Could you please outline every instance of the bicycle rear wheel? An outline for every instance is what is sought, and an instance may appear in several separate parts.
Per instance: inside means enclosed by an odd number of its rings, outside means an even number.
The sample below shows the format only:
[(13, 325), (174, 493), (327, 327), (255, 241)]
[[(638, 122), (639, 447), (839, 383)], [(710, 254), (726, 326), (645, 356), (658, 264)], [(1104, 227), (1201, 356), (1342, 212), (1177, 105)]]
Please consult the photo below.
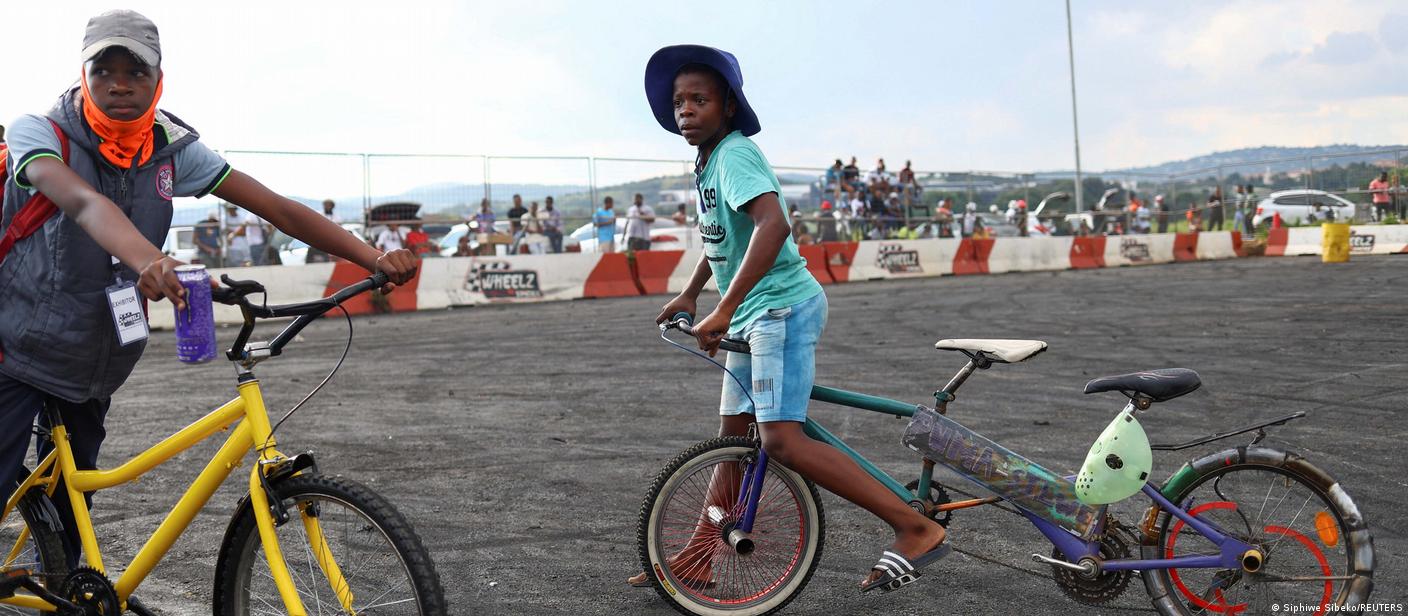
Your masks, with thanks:
[(745, 554), (733, 549), (725, 538), (743, 513), (737, 505), (742, 470), (758, 453), (753, 442), (744, 437), (723, 437), (699, 443), (677, 456), (660, 471), (643, 501), (637, 533), (642, 566), (652, 580), (659, 595), (682, 613), (701, 615), (761, 615), (778, 611), (799, 594), (812, 575), (822, 553), (824, 534), (824, 513), (815, 487), (796, 473), (774, 462), (768, 462), (751, 536), (754, 548)]
[[(418, 536), (390, 503), (365, 487), (344, 478), (303, 475), (279, 483), (275, 489), (291, 517), (278, 531), (280, 549), (308, 614), (366, 614), (442, 616), (447, 612), (438, 575)], [(285, 613), (285, 607), (275, 586), (251, 509), (244, 505), (232, 521), (217, 564), (214, 607), (216, 616), (243, 616)], [(351, 603), (351, 610), (344, 609), (344, 602)], [(333, 583), (340, 576), (344, 583)]]
[[(19, 570), (27, 570), (42, 584), (59, 587), (68, 573), (67, 561), (57, 519), (57, 512), (41, 490), (31, 489), (18, 502), (15, 510), (0, 522), (0, 576)], [(0, 604), (0, 616), (52, 614), (8, 604)], [(21, 471), (18, 482), (28, 477), (28, 471)]]
[[(1372, 537), (1352, 500), (1332, 478), (1295, 455), (1263, 448), (1250, 448), (1243, 459), (1237, 451), (1224, 452), (1193, 463), (1194, 470), (1201, 471), (1173, 500), (1191, 514), (1261, 551), (1265, 558), (1257, 570), (1180, 568), (1145, 571), (1144, 576), (1157, 609), (1170, 616), (1201, 614), (1264, 614), (1289, 605), (1326, 614), (1333, 606), (1357, 605), (1366, 601), (1372, 589), (1373, 557)], [(1219, 549), (1181, 521), (1166, 513), (1162, 513), (1158, 546), (1146, 547), (1146, 557), (1169, 558), (1180, 556), (1217, 554)]]

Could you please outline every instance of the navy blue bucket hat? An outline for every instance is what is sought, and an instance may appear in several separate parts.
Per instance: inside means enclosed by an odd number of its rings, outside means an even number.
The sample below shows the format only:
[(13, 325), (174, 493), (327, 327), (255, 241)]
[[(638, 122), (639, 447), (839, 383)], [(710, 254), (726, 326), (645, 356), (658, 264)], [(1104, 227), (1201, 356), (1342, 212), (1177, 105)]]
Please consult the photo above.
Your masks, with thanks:
[(681, 134), (674, 119), (673, 98), (674, 79), (680, 68), (693, 63), (706, 65), (718, 71), (728, 83), (736, 102), (736, 112), (732, 119), (733, 128), (740, 131), (746, 136), (751, 136), (761, 131), (759, 120), (749, 104), (742, 90), (743, 80), (738, 61), (732, 53), (710, 47), (697, 45), (676, 45), (660, 49), (648, 60), (644, 82), (646, 95), (654, 115), (661, 126), (670, 133)]

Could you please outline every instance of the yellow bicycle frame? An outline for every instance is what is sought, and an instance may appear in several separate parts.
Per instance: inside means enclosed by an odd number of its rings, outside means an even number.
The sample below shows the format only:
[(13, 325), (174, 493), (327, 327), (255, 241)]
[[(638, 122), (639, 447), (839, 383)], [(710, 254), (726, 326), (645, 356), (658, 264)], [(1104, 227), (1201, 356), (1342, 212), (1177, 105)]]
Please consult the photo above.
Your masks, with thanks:
[[(272, 577), (290, 616), (307, 616), (278, 545), (274, 521), (260, 476), (265, 462), (284, 458), (274, 448), (270, 421), (257, 380), (250, 379), (238, 385), (239, 396), (116, 468), (109, 470), (77, 470), (65, 426), (57, 425), (50, 430), (55, 447), (5, 503), (0, 520), (11, 514), (27, 490), (41, 488), (52, 497), (58, 486), (55, 475), (62, 476), (87, 565), (99, 571), (106, 571), (83, 493), (112, 487), (130, 482), (219, 431), (230, 430), (230, 435), (136, 555), (114, 585), (123, 604), (178, 539), (211, 496), (252, 448), (258, 450), (258, 460), (249, 476), (250, 502)], [(327, 549), (321, 549), (317, 559), (344, 609), (350, 613), (353, 599), (339, 568)], [(55, 610), (48, 602), (31, 595), (16, 595), (0, 603), (42, 610)], [(299, 508), (303, 523), (315, 545), (327, 547), (317, 520)], [(23, 531), (3, 563), (7, 566), (18, 555), (27, 538)]]

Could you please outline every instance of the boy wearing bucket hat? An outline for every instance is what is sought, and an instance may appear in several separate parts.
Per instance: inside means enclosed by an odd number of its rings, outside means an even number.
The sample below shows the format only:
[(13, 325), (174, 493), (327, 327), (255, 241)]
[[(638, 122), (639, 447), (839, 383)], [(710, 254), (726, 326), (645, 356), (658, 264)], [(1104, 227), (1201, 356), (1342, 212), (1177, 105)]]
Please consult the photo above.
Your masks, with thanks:
[[(13, 486), (28, 446), (32, 423), (46, 405), (58, 410), (67, 425), (79, 468), (93, 468), (105, 433), (102, 426), (112, 395), (128, 377), (144, 349), (145, 329), (119, 337), (109, 297), (137, 292), (153, 301), (167, 298), (181, 308), (185, 291), (173, 273), (182, 263), (163, 254), (159, 247), (171, 224), (173, 197), (214, 195), (248, 210), (315, 247), (387, 274), (396, 285), (413, 277), (417, 262), (406, 250), (382, 255), (311, 210), (276, 194), (231, 166), (199, 142), (197, 131), (156, 106), (162, 91), (161, 49), (156, 25), (133, 11), (112, 11), (90, 19), (84, 36), (79, 83), (63, 94), (46, 116), (25, 115), (11, 124), (0, 239), (0, 486)], [(57, 507), (67, 508), (68, 500), (55, 499)], [(76, 548), (69, 547), (69, 560), (76, 560)]]
[[(862, 583), (863, 590), (893, 590), (917, 578), (919, 569), (948, 553), (943, 528), (903, 503), (839, 451), (802, 433), (815, 369), (814, 350), (827, 317), (827, 296), (809, 272), (793, 240), (779, 183), (759, 148), (748, 137), (760, 132), (760, 122), (743, 94), (741, 71), (733, 54), (705, 46), (684, 45), (662, 48), (647, 62), (645, 90), (655, 118), (665, 130), (680, 135), (697, 150), (696, 168), (699, 226), (705, 249), (686, 289), (662, 308), (657, 324), (679, 312), (695, 315), (698, 294), (713, 276), (722, 295), (716, 308), (693, 326), (701, 349), (713, 355), (725, 334), (749, 341), (752, 354), (729, 353), (726, 366), (741, 382), (753, 384), (749, 397), (726, 375), (721, 398), (721, 435), (746, 435), (750, 424), (757, 424), (767, 453), (783, 465), (882, 518), (894, 529), (896, 540)], [(691, 567), (697, 576), (710, 577), (710, 563), (671, 563)], [(648, 574), (642, 572), (629, 581), (635, 585), (651, 585)]]

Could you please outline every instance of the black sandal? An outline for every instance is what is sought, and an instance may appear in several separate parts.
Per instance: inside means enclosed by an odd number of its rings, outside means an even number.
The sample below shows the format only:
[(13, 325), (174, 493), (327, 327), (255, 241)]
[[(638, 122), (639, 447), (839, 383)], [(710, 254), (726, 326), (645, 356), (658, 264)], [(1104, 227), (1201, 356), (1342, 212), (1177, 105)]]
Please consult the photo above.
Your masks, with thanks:
[(878, 589), (888, 593), (914, 582), (922, 575), (921, 571), (924, 567), (945, 557), (953, 551), (947, 539), (941, 545), (917, 557), (911, 561), (894, 551), (886, 550), (871, 571), (882, 572), (882, 576), (862, 586), (862, 593)]

